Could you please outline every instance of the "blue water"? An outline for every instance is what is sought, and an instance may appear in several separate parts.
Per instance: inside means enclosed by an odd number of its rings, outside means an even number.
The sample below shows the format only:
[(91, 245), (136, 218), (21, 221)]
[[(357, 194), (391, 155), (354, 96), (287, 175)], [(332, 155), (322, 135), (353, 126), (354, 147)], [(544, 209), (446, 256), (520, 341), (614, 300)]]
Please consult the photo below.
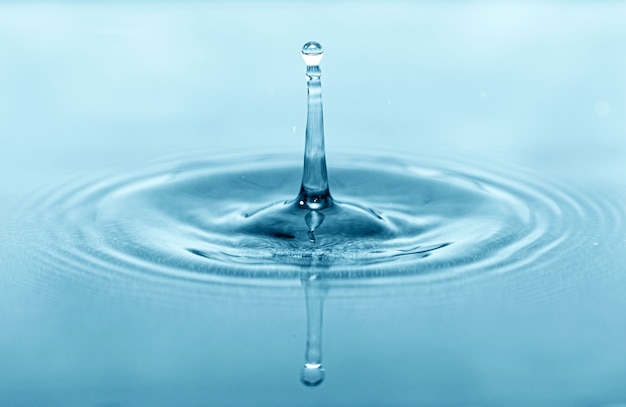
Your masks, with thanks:
[[(321, 3), (314, 16), (307, 16), (309, 3), (120, 3), (98, 4), (19, 2), (0, 5), (0, 172), (0, 398), (0, 406), (88, 406), (423, 405), (626, 405), (625, 233), (626, 167), (626, 57), (623, 52), (625, 6), (617, 2), (568, 2), (526, 3), (459, 2)], [(193, 270), (171, 270), (176, 258), (145, 259), (151, 266), (137, 263), (143, 252), (128, 246), (124, 235), (104, 233), (107, 220), (128, 219), (141, 223), (141, 212), (110, 217), (114, 207), (101, 205), (100, 185), (146, 174), (169, 174), (175, 162), (182, 169), (190, 157), (213, 159), (229, 154), (276, 153), (301, 157), (304, 138), (306, 86), (299, 50), (308, 39), (324, 43), (324, 99), (327, 160), (331, 182), (333, 168), (346, 168), (346, 158), (365, 150), (411, 162), (419, 168), (449, 165), (453, 173), (480, 174), (488, 180), (510, 177), (514, 191), (524, 190), (522, 208), (548, 207), (555, 216), (544, 221), (541, 238), (560, 243), (547, 248), (528, 245), (510, 252), (513, 266), (455, 274), (455, 267), (441, 267), (447, 278), (340, 278), (324, 282), (323, 360), (327, 379), (318, 388), (305, 388), (300, 382), (307, 328), (304, 290), (299, 279), (196, 278)], [(101, 253), (114, 244), (123, 261), (113, 262)], [(147, 246), (172, 236), (165, 227)]]

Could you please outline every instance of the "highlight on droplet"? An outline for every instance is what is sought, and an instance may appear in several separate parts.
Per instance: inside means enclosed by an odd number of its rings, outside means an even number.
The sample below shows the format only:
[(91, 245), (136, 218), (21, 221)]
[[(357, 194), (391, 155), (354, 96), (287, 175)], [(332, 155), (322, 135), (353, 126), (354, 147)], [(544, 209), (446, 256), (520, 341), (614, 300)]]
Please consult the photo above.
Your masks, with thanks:
[(312, 387), (316, 386), (322, 383), (325, 377), (325, 372), (321, 364), (306, 363), (301, 372), (301, 382), (306, 385)]
[(307, 66), (317, 66), (320, 62), (323, 57), (323, 49), (320, 43), (314, 41), (310, 41), (305, 44), (302, 49), (302, 55), (305, 62)]

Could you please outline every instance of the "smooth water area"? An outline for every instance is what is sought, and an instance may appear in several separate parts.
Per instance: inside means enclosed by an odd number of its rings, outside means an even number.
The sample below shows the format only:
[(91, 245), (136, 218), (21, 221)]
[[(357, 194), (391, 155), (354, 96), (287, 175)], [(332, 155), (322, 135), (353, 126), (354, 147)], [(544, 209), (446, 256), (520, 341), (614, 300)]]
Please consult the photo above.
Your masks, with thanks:
[[(308, 4), (135, 3), (131, 4), (12, 3), (0, 5), (0, 211), (0, 405), (84, 406), (505, 405), (619, 406), (626, 403), (626, 345), (625, 210), (626, 58), (621, 50), (626, 10), (620, 3), (416, 3), (320, 4), (315, 21), (301, 18)], [(303, 66), (297, 51), (310, 38), (324, 43), (324, 119), (329, 186), (337, 206), (320, 211), (297, 211), (286, 225), (266, 228), (272, 214), (291, 210), (301, 185), (306, 111)], [(363, 215), (364, 223), (343, 222), (342, 211)]]

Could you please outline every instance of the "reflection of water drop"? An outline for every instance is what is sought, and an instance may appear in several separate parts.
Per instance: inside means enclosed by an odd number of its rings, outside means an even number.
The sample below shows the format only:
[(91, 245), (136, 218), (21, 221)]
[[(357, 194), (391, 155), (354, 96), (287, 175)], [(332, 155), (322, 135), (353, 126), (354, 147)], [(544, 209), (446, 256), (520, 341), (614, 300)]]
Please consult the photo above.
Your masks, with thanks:
[(305, 355), (305, 364), (301, 373), (301, 380), (305, 385), (312, 386), (319, 385), (324, 380), (325, 374), (322, 365), (322, 335), (323, 313), (323, 300), (325, 295), (324, 288), (318, 275), (315, 274), (302, 279), (305, 290), (307, 311), (307, 339)]
[(316, 386), (322, 383), (325, 377), (325, 372), (321, 365), (315, 364), (305, 364), (301, 372), (301, 382), (308, 386)]

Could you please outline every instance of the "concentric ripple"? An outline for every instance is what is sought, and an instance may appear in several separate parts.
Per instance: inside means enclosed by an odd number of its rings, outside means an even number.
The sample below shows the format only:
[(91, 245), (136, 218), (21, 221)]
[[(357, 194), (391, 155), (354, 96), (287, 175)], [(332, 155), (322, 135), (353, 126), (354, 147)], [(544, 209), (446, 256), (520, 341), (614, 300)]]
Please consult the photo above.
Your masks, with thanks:
[(547, 252), (566, 249), (565, 241), (581, 238), (584, 232), (577, 226), (600, 216), (593, 206), (553, 185), (540, 182), (536, 175), (422, 157), (406, 159), (343, 156), (333, 162), (328, 178), (339, 206), (380, 220), (380, 231), (363, 228), (358, 217), (344, 219), (331, 208), (317, 224), (315, 241), (310, 240), (310, 211), (296, 211), (291, 216), (302, 217), (302, 228), (282, 233), (275, 214), (287, 210), (300, 184), (301, 164), (281, 156), (237, 156), (214, 160), (184, 159), (157, 165), (145, 172), (78, 183), (61, 189), (41, 201), (34, 212), (47, 214), (39, 223), (53, 244), (46, 249), (46, 261), (126, 273), (146, 273), (193, 279), (296, 279), (311, 269), (329, 279), (354, 279), (401, 276), (431, 280), (456, 278), (477, 273), (510, 271), (536, 261), (548, 261)]

